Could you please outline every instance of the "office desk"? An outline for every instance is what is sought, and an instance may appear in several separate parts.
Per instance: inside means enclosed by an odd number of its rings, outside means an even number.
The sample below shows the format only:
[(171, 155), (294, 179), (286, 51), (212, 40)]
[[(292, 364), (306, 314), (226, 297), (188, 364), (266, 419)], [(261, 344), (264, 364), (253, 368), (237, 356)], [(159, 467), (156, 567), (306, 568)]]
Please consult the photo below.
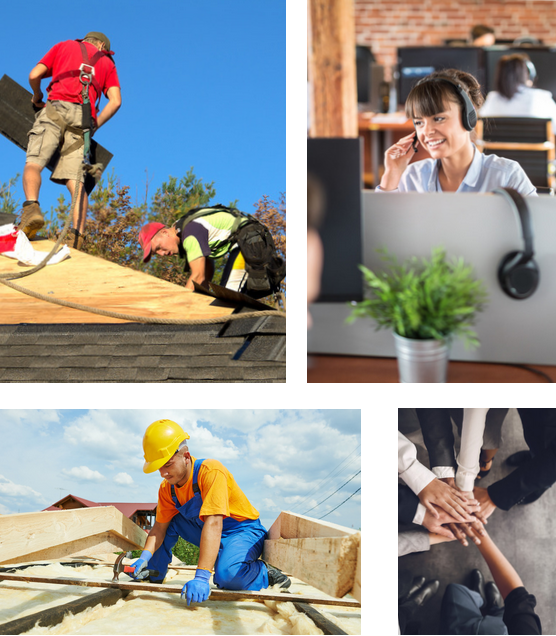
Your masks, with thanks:
[[(364, 152), (368, 156), (373, 177), (372, 186), (376, 187), (380, 182), (379, 168), (382, 164), (381, 157), (383, 152), (400, 138), (414, 131), (412, 120), (406, 118), (404, 113), (380, 114), (368, 112), (361, 112), (358, 117), (359, 135), (364, 137)], [(412, 161), (428, 158), (430, 155), (419, 145), (418, 151)]]
[[(310, 354), (308, 358), (307, 383), (399, 383), (397, 360), (393, 358), (329, 355), (316, 355)], [(547, 382), (547, 378), (534, 372), (533, 370), (546, 374), (552, 381), (556, 381), (556, 366), (530, 365), (526, 368), (512, 365), (489, 363), (450, 361), (448, 368), (448, 383), (524, 383)]]

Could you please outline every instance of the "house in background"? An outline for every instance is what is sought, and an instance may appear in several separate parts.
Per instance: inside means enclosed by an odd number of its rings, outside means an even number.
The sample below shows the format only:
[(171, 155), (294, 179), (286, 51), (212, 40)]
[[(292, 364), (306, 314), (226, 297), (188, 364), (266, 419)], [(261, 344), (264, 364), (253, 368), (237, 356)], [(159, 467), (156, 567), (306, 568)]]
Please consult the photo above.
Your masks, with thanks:
[(127, 503), (105, 502), (93, 502), (70, 494), (60, 500), (42, 511), (68, 510), (72, 509), (111, 506), (116, 508), (144, 530), (149, 531), (153, 526), (156, 515), (156, 511), (157, 503)]

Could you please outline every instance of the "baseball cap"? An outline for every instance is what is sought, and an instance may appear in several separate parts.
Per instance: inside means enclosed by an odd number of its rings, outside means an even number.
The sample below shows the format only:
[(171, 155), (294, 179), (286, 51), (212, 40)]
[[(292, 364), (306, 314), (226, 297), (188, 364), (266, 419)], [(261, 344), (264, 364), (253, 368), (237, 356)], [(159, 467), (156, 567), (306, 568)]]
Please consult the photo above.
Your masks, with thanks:
[(88, 37), (94, 38), (100, 41), (104, 42), (107, 51), (111, 52), (110, 40), (107, 36), (100, 32), (88, 32), (83, 39), (90, 38)]
[(155, 235), (162, 229), (168, 226), (158, 222), (151, 222), (142, 227), (139, 233), (138, 239), (144, 251), (143, 258), (143, 262), (146, 263), (150, 261), (151, 255), (151, 242)]

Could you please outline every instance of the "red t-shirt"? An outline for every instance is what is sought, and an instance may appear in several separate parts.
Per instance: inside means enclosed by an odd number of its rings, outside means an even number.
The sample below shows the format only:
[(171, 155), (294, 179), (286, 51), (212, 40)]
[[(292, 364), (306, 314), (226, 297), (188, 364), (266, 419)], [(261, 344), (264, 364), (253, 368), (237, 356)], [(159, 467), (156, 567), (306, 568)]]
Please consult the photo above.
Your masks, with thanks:
[[(74, 40), (69, 40), (56, 44), (39, 62), (47, 66), (48, 71), (45, 77), (51, 77), (55, 78), (70, 71), (78, 70), (83, 61), (83, 57), (80, 43)], [(82, 85), (78, 76), (74, 77), (67, 77), (55, 82), (49, 89), (48, 100), (57, 100), (74, 103), (82, 103), (81, 93)], [(111, 58), (107, 55), (103, 55), (95, 65), (95, 74), (94, 79), (105, 96), (109, 88), (120, 86), (115, 65)], [(93, 117), (96, 117), (95, 105), (100, 96), (94, 83), (90, 84), (89, 95)], [(89, 42), (84, 42), (90, 59), (98, 52), (97, 48)]]

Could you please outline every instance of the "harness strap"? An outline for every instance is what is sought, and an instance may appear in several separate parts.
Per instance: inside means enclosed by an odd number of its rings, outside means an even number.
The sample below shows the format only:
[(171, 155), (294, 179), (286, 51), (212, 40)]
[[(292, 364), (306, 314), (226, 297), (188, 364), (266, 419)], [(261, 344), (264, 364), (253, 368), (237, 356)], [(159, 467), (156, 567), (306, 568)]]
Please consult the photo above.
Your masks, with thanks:
[(217, 250), (221, 249), (224, 245), (229, 243), (230, 249), (236, 241), (232, 240), (240, 226), (247, 219), (257, 220), (252, 217), (244, 214), (235, 208), (229, 208), (219, 204), (211, 207), (202, 208), (194, 208), (189, 211), (174, 223), (173, 225), (180, 235), (186, 226), (191, 222), (208, 215), (219, 212), (224, 212), (236, 217), (232, 226), (230, 236), (226, 239), (221, 240), (213, 245), (212, 249)]

